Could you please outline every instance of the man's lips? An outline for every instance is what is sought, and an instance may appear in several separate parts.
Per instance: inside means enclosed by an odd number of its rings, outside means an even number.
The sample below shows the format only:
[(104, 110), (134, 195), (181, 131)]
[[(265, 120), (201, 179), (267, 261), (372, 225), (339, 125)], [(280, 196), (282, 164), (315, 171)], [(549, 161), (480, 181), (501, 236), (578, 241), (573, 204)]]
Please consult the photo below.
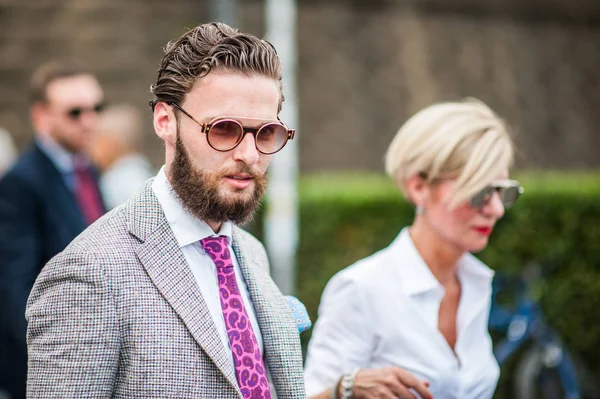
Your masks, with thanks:
[(242, 180), (253, 179), (253, 178), (250, 174), (246, 173), (237, 173), (239, 174), (234, 174), (225, 176), (225, 177), (238, 180)]
[(239, 173), (241, 174), (236, 174), (224, 176), (224, 177), (229, 184), (235, 188), (240, 189), (244, 189), (250, 186), (254, 182), (254, 178), (250, 174), (244, 173)]

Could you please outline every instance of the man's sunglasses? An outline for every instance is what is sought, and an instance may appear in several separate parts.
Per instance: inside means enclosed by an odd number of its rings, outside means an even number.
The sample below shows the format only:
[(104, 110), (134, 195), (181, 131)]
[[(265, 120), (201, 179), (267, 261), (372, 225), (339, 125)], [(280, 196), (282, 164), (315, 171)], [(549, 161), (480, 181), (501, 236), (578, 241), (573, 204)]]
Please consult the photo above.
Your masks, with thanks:
[[(229, 151), (235, 148), (240, 144), (247, 133), (251, 133), (254, 136), (256, 149), (261, 153), (267, 155), (273, 154), (281, 150), (289, 140), (293, 139), (295, 133), (295, 129), (290, 129), (281, 121), (266, 122), (256, 128), (245, 126), (237, 120), (229, 117), (217, 117), (207, 123), (200, 123), (191, 115), (180, 106), (174, 102), (168, 102), (168, 104), (180, 111), (194, 122), (199, 125), (201, 132), (205, 134), (209, 145), (214, 149), (221, 152)], [(254, 118), (243, 118), (251, 121)]]
[(487, 205), (493, 196), (494, 192), (498, 193), (501, 201), (505, 209), (510, 208), (524, 191), (523, 188), (517, 180), (503, 179), (495, 181), (473, 196), (469, 202), (470, 206), (480, 210)]
[(74, 107), (67, 110), (67, 116), (71, 119), (75, 121), (80, 119), (82, 115), (86, 112), (93, 112), (97, 114), (101, 112), (102, 112), (105, 107), (105, 103), (99, 103), (94, 106), (90, 108), (88, 107)]

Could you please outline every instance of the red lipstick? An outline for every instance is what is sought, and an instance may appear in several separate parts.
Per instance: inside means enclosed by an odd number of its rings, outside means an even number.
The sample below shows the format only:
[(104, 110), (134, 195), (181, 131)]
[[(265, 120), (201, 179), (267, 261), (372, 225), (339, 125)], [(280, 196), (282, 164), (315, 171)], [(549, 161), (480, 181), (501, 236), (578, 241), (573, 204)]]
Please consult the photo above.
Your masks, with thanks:
[(475, 227), (474, 229), (479, 233), (486, 236), (492, 235), (491, 234), (493, 230), (491, 227)]

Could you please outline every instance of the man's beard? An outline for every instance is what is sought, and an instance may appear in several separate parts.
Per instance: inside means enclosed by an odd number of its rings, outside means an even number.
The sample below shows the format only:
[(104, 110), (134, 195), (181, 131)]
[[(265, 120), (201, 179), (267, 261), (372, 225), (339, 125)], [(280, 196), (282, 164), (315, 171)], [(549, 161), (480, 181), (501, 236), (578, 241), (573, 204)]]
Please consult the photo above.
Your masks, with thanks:
[[(194, 216), (205, 221), (211, 221), (217, 223), (221, 223), (229, 221), (239, 225), (251, 221), (255, 211), (260, 204), (267, 187), (267, 174), (260, 174), (244, 164), (239, 164), (235, 169), (211, 173), (196, 170), (191, 163), (189, 155), (178, 134), (176, 141), (175, 156), (170, 173), (170, 182), (174, 191), (187, 211)], [(239, 173), (249, 174), (253, 179), (255, 186), (251, 196), (243, 199), (229, 198), (225, 195), (220, 195), (219, 188), (222, 183), (221, 179), (225, 176), (230, 176)], [(241, 194), (243, 190), (235, 190)]]
[(63, 134), (55, 133), (60, 128), (55, 127), (52, 132), (53, 133), (48, 132), (48, 134), (52, 140), (60, 146), (67, 151), (72, 154), (76, 154), (80, 153), (85, 150), (83, 149), (78, 142), (73, 142), (76, 140), (70, 139)]

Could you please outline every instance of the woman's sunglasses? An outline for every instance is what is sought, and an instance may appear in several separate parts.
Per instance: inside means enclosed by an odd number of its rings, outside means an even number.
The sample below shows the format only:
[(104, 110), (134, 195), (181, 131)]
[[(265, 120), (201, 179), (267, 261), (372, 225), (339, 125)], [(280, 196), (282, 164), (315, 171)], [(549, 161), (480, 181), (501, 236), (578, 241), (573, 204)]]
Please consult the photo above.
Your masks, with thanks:
[(510, 208), (524, 191), (523, 188), (517, 180), (504, 179), (502, 180), (498, 180), (489, 185), (472, 197), (469, 203), (471, 207), (480, 210), (487, 205), (492, 198), (494, 193), (497, 192), (504, 207), (506, 209)]

